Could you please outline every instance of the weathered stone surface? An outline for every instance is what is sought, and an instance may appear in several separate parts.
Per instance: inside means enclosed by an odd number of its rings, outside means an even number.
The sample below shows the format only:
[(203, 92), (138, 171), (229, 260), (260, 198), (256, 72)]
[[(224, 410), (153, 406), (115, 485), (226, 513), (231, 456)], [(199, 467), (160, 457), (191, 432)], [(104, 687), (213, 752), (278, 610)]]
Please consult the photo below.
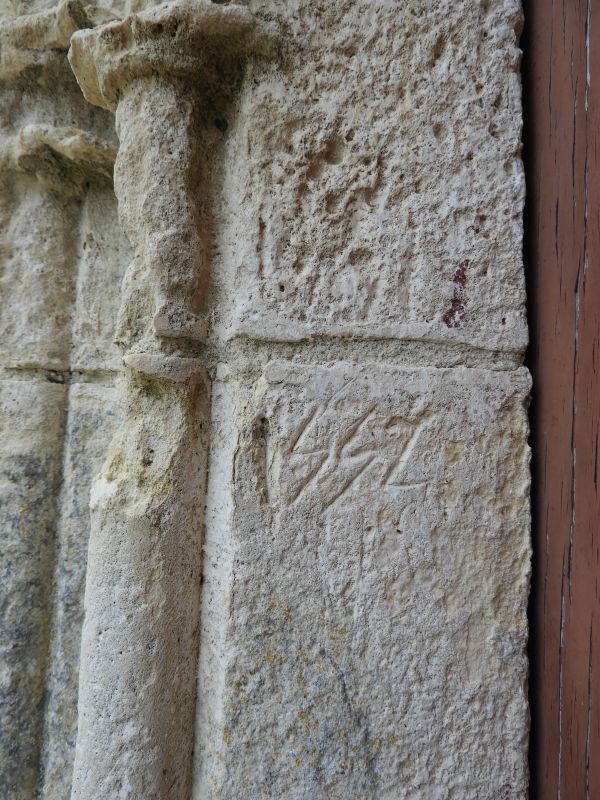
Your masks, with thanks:
[[(197, 76), (202, 78), (200, 90), (209, 102), (222, 92), (231, 76), (231, 67), (227, 63), (232, 54), (239, 54), (246, 50), (254, 28), (254, 19), (248, 8), (241, 4), (221, 4), (206, 0), (170, 0), (170, 2), (155, 5), (107, 24), (97, 31), (81, 30), (72, 38), (69, 59), (86, 98), (92, 104), (116, 110), (123, 93), (138, 79), (151, 77), (160, 85), (159, 75), (175, 78)], [(187, 89), (194, 91), (191, 83)]]
[(205, 550), (195, 798), (386, 798), (456, 798), (478, 800), (526, 797), (526, 602), (529, 571), (528, 457), (525, 400), (530, 385), (525, 372), (414, 369), (374, 364), (294, 365), (274, 362), (258, 382), (219, 381), (215, 387)]
[(101, 475), (92, 488), (92, 525), (88, 559), (80, 671), (77, 744), (71, 797), (75, 800), (149, 797), (188, 800), (191, 782), (199, 613), (199, 589), (209, 403), (208, 377), (193, 351), (193, 341), (206, 337), (208, 313), (211, 235), (202, 228), (210, 202), (210, 159), (214, 157), (215, 128), (206, 124), (206, 107), (230, 103), (241, 78), (239, 51), (254, 23), (245, 6), (203, 2), (173, 2), (74, 36), (68, 58), (89, 102), (115, 110), (120, 145), (115, 167), (115, 187), (121, 220), (133, 245), (134, 256), (124, 278), (117, 333), (128, 375), (120, 396), (126, 409)]
[(0, 81), (13, 81), (32, 68), (45, 69), (61, 60), (60, 51), (65, 51), (68, 47), (71, 35), (80, 27), (92, 27), (93, 20), (79, 0), (63, 0), (55, 5), (48, 3), (32, 4), (25, 13), (3, 21), (0, 31)]
[[(2, 612), (3, 681), (11, 690), (6, 729), (0, 737), (0, 791), (24, 800), (196, 799), (372, 800), (524, 800), (526, 791), (525, 612), (529, 568), (525, 372), (517, 369), (526, 339), (521, 258), (522, 180), (517, 38), (522, 16), (515, 0), (479, 4), (300, 0), (246, 3), (125, 0), (123, 15), (68, 2), (0, 0), (0, 10), (40, 12), (0, 24), (0, 197), (1, 241), (0, 367), (21, 377), (1, 390), (22, 418), (0, 445), (6, 471), (10, 549), (0, 562), (14, 593)], [(92, 493), (90, 550), (86, 495), (117, 416), (121, 420)], [(200, 588), (206, 458), (211, 439), (204, 586)], [(86, 556), (86, 613), (78, 668), (82, 581)], [(210, 414), (208, 380), (199, 361), (218, 373)], [(113, 110), (119, 135), (114, 192), (110, 184), (115, 145)], [(199, 671), (196, 739), (192, 734), (199, 646)], [(190, 786), (191, 749), (196, 748), (195, 787)], [(38, 466), (14, 471), (21, 454)], [(70, 42), (72, 63), (86, 102), (65, 60)], [(43, 781), (37, 777), (44, 726)], [(124, 360), (126, 379), (110, 387)], [(47, 674), (45, 727), (40, 703)], [(78, 721), (73, 697), (79, 676)]]
[(0, 796), (14, 800), (32, 800), (38, 779), (49, 638), (48, 609), (51, 602), (51, 586), (54, 563), (55, 517), (61, 480), (63, 417), (65, 387), (42, 380), (8, 380), (0, 380), (0, 517), (1, 539), (0, 554)]
[(79, 687), (79, 718), (72, 795), (73, 800), (96, 798), (168, 798), (186, 800), (189, 794), (195, 701), (201, 540), (203, 524), (209, 398), (207, 381), (197, 361), (153, 355), (129, 368), (123, 421), (109, 449), (106, 462), (93, 487)]
[[(39, 367), (63, 371), (70, 367), (73, 334), (79, 338), (87, 331), (93, 349), (84, 365), (88, 369), (114, 365), (114, 345), (102, 340), (108, 326), (114, 338), (114, 313), (107, 308), (107, 301), (114, 306), (118, 295), (107, 274), (103, 274), (103, 285), (98, 286), (99, 276), (90, 276), (90, 260), (95, 253), (94, 237), (109, 239), (107, 225), (116, 223), (114, 195), (107, 195), (106, 187), (111, 185), (115, 150), (110, 143), (78, 129), (29, 123), (5, 141), (2, 153), (3, 167), (10, 177), (5, 192), (1, 283), (6, 300), (0, 308), (1, 362), (8, 367)], [(129, 251), (118, 229), (110, 235), (110, 245), (104, 247), (100, 261), (120, 279), (122, 272), (121, 250)], [(81, 237), (78, 228), (82, 198), (86, 210), (95, 215), (95, 232), (89, 232), (89, 220), (83, 220)], [(104, 331), (94, 329), (88, 305), (95, 307), (93, 312), (109, 311), (103, 323)], [(98, 359), (97, 350), (103, 346), (113, 358)], [(77, 285), (78, 260), (82, 262), (81, 291)], [(96, 286), (96, 297), (89, 297), (90, 288)], [(72, 331), (74, 316), (77, 329)]]
[(64, 456), (63, 480), (57, 529), (54, 616), (47, 686), (43, 764), (43, 783), (40, 795), (45, 800), (61, 800), (70, 796), (71, 783), (77, 728), (78, 667), (83, 617), (83, 603), (90, 522), (89, 500), (92, 481), (100, 469), (119, 418), (115, 388), (95, 385), (75, 384), (69, 390)]
[[(0, 22), (0, 367), (2, 371), (2, 441), (0, 445), (2, 544), (0, 548), (1, 602), (0, 607), (0, 720), (0, 796), (16, 800), (63, 800), (70, 795), (70, 773), (79, 653), (78, 590), (87, 542), (89, 475), (98, 456), (83, 447), (76, 419), (82, 420), (81, 398), (95, 391), (70, 386), (75, 368), (91, 374), (117, 365), (111, 340), (115, 325), (115, 277), (122, 273), (123, 234), (116, 229), (116, 204), (111, 186), (116, 140), (112, 116), (85, 103), (68, 64), (67, 50), (71, 34), (80, 25), (88, 26), (104, 16), (74, 0), (58, 3), (15, 4), (14, 12), (38, 12)], [(98, 419), (115, 413), (110, 402), (98, 411)], [(99, 449), (104, 427), (100, 423), (93, 433)], [(68, 426), (66, 448), (63, 439), (65, 420)], [(110, 240), (99, 255), (97, 245)], [(51, 585), (58, 576), (61, 591)], [(81, 358), (81, 344), (89, 345)], [(111, 383), (107, 373), (99, 379)], [(0, 3), (0, 13), (10, 10)]]
[(82, 202), (79, 230), (77, 277), (73, 321), (71, 329), (72, 343), (70, 362), (72, 370), (121, 370), (122, 355), (115, 342), (117, 312), (119, 307), (123, 275), (131, 257), (131, 249), (128, 241), (118, 222), (117, 205), (112, 188), (92, 187)]
[(42, 367), (58, 370), (69, 368), (70, 326), (74, 285), (74, 264), (76, 257), (76, 207), (74, 201), (58, 201), (49, 193), (41, 192), (36, 181), (20, 181), (11, 198), (10, 220), (3, 232), (2, 272), (1, 281), (3, 302), (0, 307), (0, 355), (3, 365), (14, 367)]
[[(0, 166), (4, 174), (0, 197), (1, 243), (0, 254), (0, 285), (3, 301), (0, 307), (0, 364), (10, 367), (69, 370), (77, 270), (80, 208), (82, 199), (99, 186), (110, 186), (115, 155), (114, 126), (107, 113), (85, 104), (66, 58), (71, 33), (80, 25), (93, 25), (95, 13), (75, 0), (68, 0), (46, 10), (0, 22)], [(113, 253), (105, 252), (105, 261), (109, 261)], [(117, 241), (123, 236), (112, 234)]]
[(514, 0), (477, 4), (430, 0), (422, 4), (341, 0), (334, 4), (301, 0), (249, 4), (280, 29), (285, 55), (280, 67), (251, 64), (235, 126), (229, 137), (227, 192), (221, 213), (224, 287), (219, 310), (223, 332), (277, 340), (296, 340), (313, 336), (403, 337), (432, 341), (462, 341), (488, 348), (521, 350), (526, 342), (521, 245), (524, 184), (520, 155), (521, 128), (518, 37), (521, 24), (520, 4)]

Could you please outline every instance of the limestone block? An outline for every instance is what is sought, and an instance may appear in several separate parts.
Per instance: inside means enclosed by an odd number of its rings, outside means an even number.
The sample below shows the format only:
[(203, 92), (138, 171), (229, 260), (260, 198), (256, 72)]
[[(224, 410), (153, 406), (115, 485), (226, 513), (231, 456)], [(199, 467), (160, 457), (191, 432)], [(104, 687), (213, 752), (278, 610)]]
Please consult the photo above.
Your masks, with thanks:
[[(71, 35), (79, 27), (91, 27), (107, 15), (76, 0), (63, 0), (44, 10), (45, 3), (31, 3), (28, 14), (0, 21), (0, 167), (3, 179), (0, 189), (0, 289), (3, 301), (0, 311), (0, 364), (10, 367), (67, 370), (70, 365), (71, 330), (76, 272), (79, 202), (91, 186), (111, 186), (115, 151), (114, 123), (108, 112), (86, 105), (68, 64), (67, 51)], [(18, 3), (15, 12), (23, 10)]]
[(341, 363), (319, 366), (274, 362), (257, 382), (232, 378), (216, 382), (214, 392), (203, 583), (195, 799), (240, 798), (420, 800), (525, 798), (527, 781), (526, 610), (530, 566), (526, 397), (530, 386), (526, 371), (496, 372), (480, 369), (441, 369)]
[(83, 601), (90, 522), (89, 499), (92, 480), (99, 471), (119, 418), (119, 411), (114, 387), (88, 384), (75, 384), (70, 387), (66, 428), (63, 481), (57, 530), (57, 564), (55, 572), (54, 602), (55, 606), (50, 668), (47, 683), (47, 703), (45, 717), (43, 788), (40, 796), (45, 800), (62, 800), (70, 796), (77, 724), (78, 669), (83, 615)]
[(7, 380), (0, 381), (0, 523), (2, 531), (0, 539), (0, 740), (0, 796), (14, 800), (32, 800), (38, 778), (50, 620), (51, 585), (54, 562), (55, 516), (61, 477), (65, 386), (40, 380)]
[[(0, 80), (13, 81), (28, 69), (39, 67), (46, 68), (57, 59), (58, 53), (67, 49), (71, 35), (79, 28), (92, 26), (93, 20), (79, 0), (63, 0), (57, 4), (32, 3), (25, 14), (20, 8), (13, 11), (22, 13), (11, 19), (3, 20), (0, 29)], [(3, 9), (0, 5), (0, 11), (7, 11), (9, 17), (11, 9)]]
[[(95, 241), (92, 233), (84, 231), (80, 258), (78, 226), (81, 196), (92, 195), (86, 205), (91, 209), (100, 197), (104, 199), (103, 215), (95, 214), (104, 223), (98, 226), (97, 237), (110, 239), (112, 247), (105, 248), (102, 261), (112, 265), (118, 276), (122, 273), (119, 245), (127, 254), (128, 250), (116, 224), (116, 204), (111, 192), (105, 190), (111, 185), (115, 150), (111, 144), (80, 129), (29, 123), (15, 135), (5, 139), (0, 150), (0, 164), (10, 175), (5, 187), (2, 208), (3, 226), (0, 256), (2, 263), (1, 283), (5, 300), (0, 308), (1, 362), (8, 367), (40, 367), (58, 370), (68, 369), (71, 364), (73, 306), (76, 293), (77, 260), (82, 260), (82, 296), (77, 299), (89, 308), (78, 309), (78, 322), (89, 329), (95, 315), (104, 310), (113, 339), (114, 335), (114, 308), (117, 304), (115, 280), (107, 280), (101, 294), (102, 302), (96, 304), (84, 293), (87, 288), (111, 273), (107, 268), (89, 281), (89, 264), (94, 248), (86, 248)], [(95, 348), (108, 347), (115, 366), (114, 344), (101, 342), (97, 325), (94, 331)], [(106, 358), (85, 363), (85, 369), (108, 365)], [(111, 222), (118, 230), (109, 236), (106, 229)]]
[(23, 172), (35, 175), (43, 187), (69, 196), (81, 194), (92, 178), (101, 185), (112, 185), (112, 174), (117, 149), (109, 142), (104, 141), (83, 130), (67, 126), (54, 126), (38, 123), (23, 126), (13, 140), (8, 140), (8, 165)]
[(254, 1), (249, 6), (280, 29), (284, 52), (280, 65), (251, 63), (235, 123), (227, 133), (228, 163), (225, 198), (219, 214), (222, 260), (217, 273), (223, 277), (219, 316), (225, 334), (284, 341), (326, 336), (400, 337), (431, 341), (460, 341), (487, 348), (522, 350), (526, 342), (521, 246), (524, 182), (520, 154), (521, 125), (518, 38), (521, 25), (520, 4), (515, 0), (476, 3), (430, 0), (420, 4), (342, 0), (333, 4), (302, 0), (274, 0), (267, 5)]
[(195, 193), (201, 184), (198, 157), (198, 99), (180, 81), (160, 80), (150, 81), (138, 79), (119, 103), (116, 116), (120, 145), (115, 171), (115, 190), (119, 199), (119, 212), (134, 247), (135, 257), (127, 271), (123, 287), (123, 303), (116, 328), (119, 341), (129, 346), (138, 340), (145, 321), (158, 336), (201, 339), (206, 336), (207, 326), (206, 306), (209, 262), (206, 256), (206, 231), (195, 203)]
[[(3, 303), (0, 309), (1, 364), (11, 367), (39, 367), (58, 370), (68, 369), (71, 363), (72, 331), (79, 242), (77, 227), (81, 198), (91, 193), (94, 197), (86, 204), (93, 207), (93, 199), (104, 198), (104, 236), (111, 213), (114, 225), (116, 206), (114, 198), (106, 189), (111, 186), (115, 151), (111, 143), (78, 128), (32, 123), (22, 127), (15, 135), (5, 137), (0, 146), (0, 165), (6, 177), (0, 211), (4, 221), (1, 250)], [(118, 274), (122, 264), (115, 256), (124, 242), (117, 229), (110, 237), (112, 248), (105, 248), (104, 261), (114, 261)], [(108, 280), (103, 296), (116, 305), (115, 290)], [(82, 266), (87, 266), (86, 247), (90, 242), (83, 240)], [(80, 304), (90, 300), (84, 293), (79, 299)], [(84, 316), (89, 325), (91, 313), (87, 308)], [(87, 369), (95, 367), (94, 362), (84, 364)], [(84, 285), (89, 270), (82, 275)]]

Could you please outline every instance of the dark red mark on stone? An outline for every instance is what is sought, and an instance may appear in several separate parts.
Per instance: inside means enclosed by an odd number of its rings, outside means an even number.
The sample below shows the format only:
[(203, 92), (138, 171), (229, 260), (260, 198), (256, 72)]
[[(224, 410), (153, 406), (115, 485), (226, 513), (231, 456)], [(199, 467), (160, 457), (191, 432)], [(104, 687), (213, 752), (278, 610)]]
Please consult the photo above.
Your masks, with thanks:
[(441, 317), (448, 328), (459, 327), (466, 317), (466, 307), (467, 297), (465, 288), (467, 280), (466, 275), (466, 270), (469, 264), (469, 260), (464, 260), (459, 265), (453, 277), (454, 291), (450, 309)]

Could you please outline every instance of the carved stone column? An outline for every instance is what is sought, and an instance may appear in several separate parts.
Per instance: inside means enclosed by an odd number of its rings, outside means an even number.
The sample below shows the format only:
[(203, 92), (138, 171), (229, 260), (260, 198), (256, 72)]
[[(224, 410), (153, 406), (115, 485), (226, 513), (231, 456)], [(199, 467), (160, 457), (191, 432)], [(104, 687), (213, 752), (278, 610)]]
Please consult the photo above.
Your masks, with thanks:
[[(80, 130), (30, 124), (2, 143), (2, 173), (14, 183), (15, 204), (7, 231), (7, 256), (2, 265), (8, 302), (3, 303), (0, 324), (5, 349), (1, 364), (10, 371), (1, 383), (4, 429), (1, 457), (3, 473), (1, 496), (3, 539), (2, 565), (4, 574), (2, 590), (10, 600), (0, 615), (2, 638), (0, 653), (6, 681), (2, 691), (3, 729), (0, 739), (0, 784), (12, 790), (23, 785), (23, 797), (29, 799), (38, 774), (44, 711), (44, 681), (47, 673), (52, 611), (52, 583), (57, 554), (56, 535), (61, 510), (56, 505), (62, 479), (64, 422), (67, 411), (69, 388), (63, 375), (69, 370), (71, 338), (70, 311), (74, 294), (77, 228), (80, 203), (88, 181), (108, 182), (114, 156), (111, 146)], [(23, 768), (27, 763), (27, 776), (24, 781)], [(15, 742), (20, 756), (14, 757)], [(44, 377), (48, 370), (53, 380)]]
[(115, 185), (122, 221), (134, 245), (135, 256), (126, 278), (119, 334), (128, 345), (153, 333), (141, 327), (150, 319), (156, 336), (194, 340), (203, 339), (207, 331), (208, 245), (202, 223), (202, 199), (198, 199), (202, 166), (211, 157), (198, 133), (204, 117), (233, 99), (241, 78), (240, 57), (247, 50), (254, 27), (249, 10), (243, 6), (220, 6), (206, 0), (200, 3), (174, 2), (73, 37), (69, 59), (86, 98), (92, 103), (115, 111), (120, 147), (115, 170)]
[(72, 798), (184, 798), (188, 793), (195, 695), (200, 565), (207, 444), (208, 384), (201, 365), (194, 359), (139, 354), (127, 358), (126, 384), (123, 388), (124, 422), (112, 444), (102, 472), (92, 490), (92, 516), (80, 668), (79, 719)]
[(92, 491), (92, 529), (89, 549), (79, 695), (79, 726), (72, 796), (76, 800), (111, 798), (187, 798), (190, 792), (198, 637), (200, 568), (210, 389), (204, 369), (193, 355), (193, 342), (204, 338), (208, 329), (209, 237), (203, 170), (210, 170), (211, 154), (204, 119), (213, 117), (233, 97), (241, 78), (242, 57), (250, 41), (254, 22), (246, 7), (177, 1), (73, 37), (70, 55), (71, 65), (88, 101), (115, 111), (120, 144), (114, 176), (121, 219), (135, 249), (124, 283), (117, 337), (125, 349), (126, 374), (122, 394), (124, 422), (110, 449), (106, 464)]
[[(78, 225), (81, 206), (90, 186), (111, 185), (115, 148), (82, 128), (88, 123), (98, 122), (99, 111), (86, 109), (78, 99), (66, 57), (70, 36), (77, 27), (93, 25), (93, 19), (80, 3), (72, 0), (47, 11), (0, 21), (0, 296), (0, 540), (0, 664), (0, 797), (29, 800), (42, 788), (44, 723), (48, 709), (48, 681), (54, 606), (53, 580), (59, 551), (61, 506), (58, 500), (61, 489), (69, 399), (71, 334), (78, 256)], [(80, 539), (87, 541), (85, 525), (80, 518), (78, 528)], [(68, 718), (70, 710), (64, 702), (61, 711)], [(67, 665), (76, 675), (76, 662)], [(68, 748), (62, 735), (61, 751)]]

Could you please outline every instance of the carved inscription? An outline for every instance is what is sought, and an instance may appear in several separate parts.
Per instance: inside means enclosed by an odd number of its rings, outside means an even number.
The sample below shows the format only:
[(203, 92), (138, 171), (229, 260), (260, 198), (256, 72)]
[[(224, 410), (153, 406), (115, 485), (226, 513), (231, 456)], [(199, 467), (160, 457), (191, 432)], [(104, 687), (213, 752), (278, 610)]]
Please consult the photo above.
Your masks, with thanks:
[[(406, 467), (424, 428), (435, 416), (418, 402), (405, 416), (382, 414), (373, 403), (362, 409), (362, 404), (353, 404), (350, 397), (352, 380), (324, 402), (313, 406), (293, 434), (288, 454), (289, 482), (287, 497), (290, 503), (300, 503), (315, 485), (326, 495), (325, 508), (331, 507), (351, 491), (362, 478), (392, 491), (426, 486), (426, 480), (415, 482), (406, 477)], [(350, 410), (349, 419), (340, 427), (340, 413)]]

